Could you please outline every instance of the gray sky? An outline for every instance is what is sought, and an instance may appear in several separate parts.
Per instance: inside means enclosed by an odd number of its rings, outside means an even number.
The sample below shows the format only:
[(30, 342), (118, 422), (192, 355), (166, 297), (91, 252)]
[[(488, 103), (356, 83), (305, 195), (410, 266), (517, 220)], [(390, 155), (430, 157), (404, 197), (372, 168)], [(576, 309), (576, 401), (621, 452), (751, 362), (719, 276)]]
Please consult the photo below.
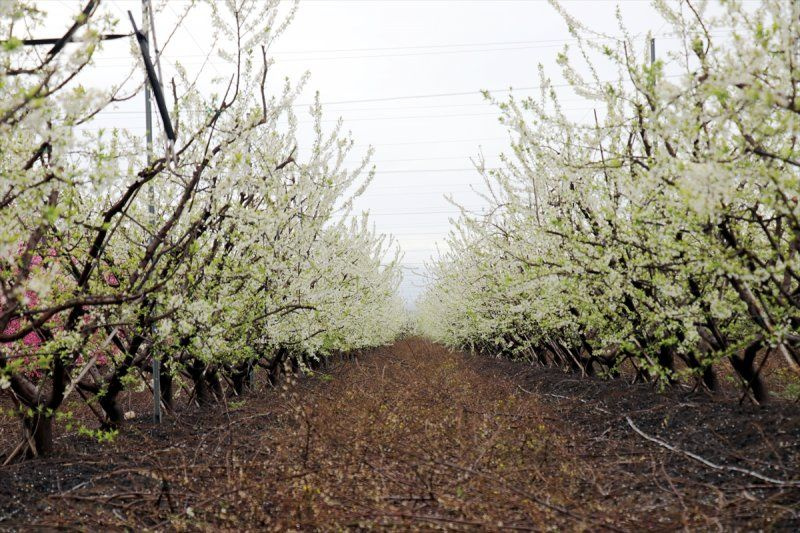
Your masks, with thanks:
[[(481, 89), (502, 91), (514, 86), (516, 95), (532, 95), (538, 82), (537, 66), (540, 62), (556, 82), (561, 79), (554, 57), (571, 40), (563, 20), (547, 2), (539, 0), (303, 0), (294, 23), (270, 51), (276, 62), (269, 78), (278, 87), (284, 75), (296, 80), (308, 69), (312, 75), (301, 103), (310, 102), (316, 89), (320, 91), (327, 118), (342, 117), (361, 147), (374, 146), (377, 175), (370, 189), (357, 203), (358, 210), (369, 210), (378, 231), (395, 234), (403, 250), (406, 273), (401, 292), (410, 304), (421, 291), (424, 283), (423, 262), (441, 246), (450, 221), (457, 211), (443, 196), (450, 193), (462, 205), (479, 209), (482, 202), (470, 186), (482, 187), (469, 159), (482, 151), (490, 167), (509, 143), (507, 134), (497, 121), (498, 111), (479, 94)], [(619, 35), (614, 11), (618, 5), (631, 34), (639, 34), (643, 49), (648, 30), (658, 35), (664, 26), (647, 1), (574, 0), (562, 2), (566, 9), (598, 31)], [(199, 69), (209, 44), (210, 29), (201, 9), (176, 34), (164, 51), (165, 79), (170, 77), (169, 63), (177, 58), (190, 69)], [(122, 73), (130, 64), (129, 43), (107, 43), (97, 58), (94, 84)], [(143, 131), (142, 103), (140, 98), (100, 117), (94, 127), (125, 124), (135, 131)], [(39, 0), (39, 4), (51, 13), (48, 26), (56, 30), (68, 23), (67, 13), (78, 13), (78, 0)], [(185, 1), (170, 0), (157, 17), (157, 35), (163, 43)], [(121, 17), (123, 32), (128, 29), (126, 9), (140, 17), (140, 0), (105, 0), (104, 7)], [(577, 119), (590, 117), (591, 105), (564, 91), (563, 106)], [(223, 74), (224, 66), (215, 62), (206, 67), (208, 75)], [(669, 45), (669, 38), (657, 41), (660, 49)]]
[[(307, 58), (294, 68), (308, 68), (312, 74), (311, 86), (321, 89), (323, 102), (359, 101), (326, 106), (329, 113), (341, 114), (359, 142), (374, 144), (378, 175), (358, 205), (370, 211), (378, 230), (395, 234), (405, 253), (406, 274), (402, 290), (408, 302), (414, 301), (424, 282), (422, 264), (441, 245), (451, 217), (458, 211), (443, 196), (448, 193), (464, 206), (479, 207), (482, 203), (469, 185), (480, 187), (480, 180), (469, 159), (482, 151), (490, 165), (497, 161), (497, 155), (508, 147), (508, 136), (497, 120), (498, 111), (479, 94), (480, 89), (501, 89), (538, 86), (538, 63), (556, 79), (561, 79), (554, 57), (570, 38), (563, 20), (546, 1), (459, 0), (311, 0), (302, 2), (297, 18), (276, 49), (277, 60)], [(615, 13), (617, 4), (621, 9), (632, 33), (658, 31), (664, 21), (657, 21), (649, 2), (565, 1), (564, 6), (597, 29), (618, 35)], [(588, 104), (566, 93), (564, 105), (576, 119), (592, 112)], [(281, 51), (358, 49), (358, 51), (284, 55)], [(519, 90), (518, 94), (533, 94), (536, 90)]]

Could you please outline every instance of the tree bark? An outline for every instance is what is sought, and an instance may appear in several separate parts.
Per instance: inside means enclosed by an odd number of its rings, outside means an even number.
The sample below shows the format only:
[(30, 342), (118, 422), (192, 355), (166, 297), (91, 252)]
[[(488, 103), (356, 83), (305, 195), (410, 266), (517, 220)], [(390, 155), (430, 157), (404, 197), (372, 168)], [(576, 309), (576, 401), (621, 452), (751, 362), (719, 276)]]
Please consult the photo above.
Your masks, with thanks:
[(160, 384), (161, 400), (167, 411), (174, 411), (174, 404), (173, 377), (171, 373), (162, 369), (159, 380)]
[(210, 405), (214, 403), (214, 395), (209, 385), (210, 383), (206, 376), (206, 365), (198, 360), (194, 360), (188, 370), (191, 378), (194, 384), (195, 396), (195, 401), (202, 407)]
[(759, 373), (754, 364), (757, 353), (762, 349), (763, 345), (762, 341), (758, 340), (749, 345), (744, 351), (742, 356), (732, 355), (729, 359), (736, 372), (741, 376), (745, 383), (745, 389), (749, 388), (752, 392), (755, 399), (758, 403), (766, 403), (769, 399), (768, 390)]
[[(53, 417), (42, 413), (36, 413), (31, 417), (27, 417), (23, 418), (23, 436), (29, 444), (27, 455), (29, 457), (47, 455), (53, 451)], [(31, 443), (35, 449), (30, 448)]]

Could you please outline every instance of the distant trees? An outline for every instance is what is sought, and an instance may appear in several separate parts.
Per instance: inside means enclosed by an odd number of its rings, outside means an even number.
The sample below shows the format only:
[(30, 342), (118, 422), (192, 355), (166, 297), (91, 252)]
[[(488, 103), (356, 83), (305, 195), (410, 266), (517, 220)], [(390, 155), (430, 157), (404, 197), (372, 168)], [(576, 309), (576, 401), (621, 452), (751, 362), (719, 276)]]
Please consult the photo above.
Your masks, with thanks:
[(107, 89), (88, 89), (77, 82), (101, 46), (100, 36), (117, 28), (117, 21), (98, 12), (97, 2), (88, 1), (68, 34), (82, 38), (43, 54), (21, 44), (44, 14), (24, 1), (3, 2), (0, 12), (0, 177), (0, 387), (13, 401), (25, 435), (16, 453), (41, 454), (52, 449), (52, 424), (69, 396), (81, 395), (106, 429), (117, 427), (124, 421), (118, 401), (121, 392), (149, 371), (151, 358), (157, 357), (165, 368), (161, 380), (163, 403), (171, 409), (175, 380), (192, 385), (192, 398), (202, 405), (218, 399), (227, 380), (240, 393), (249, 383), (250, 369), (290, 351), (300, 367), (335, 353), (389, 342), (399, 330), (402, 313), (395, 294), (400, 275), (396, 260), (384, 259), (390, 243), (370, 229), (366, 220), (349, 217), (350, 200), (370, 182), (369, 153), (353, 171), (344, 164), (354, 145), (338, 126), (324, 133), (319, 102), (311, 108), (316, 137), (309, 149), (298, 152), (297, 121), (291, 107), (301, 87), (286, 83), (277, 98), (267, 94), (269, 60), (266, 47), (291, 21), (278, 19), (278, 1), (242, 0), (210, 4), (215, 31), (228, 36), (228, 77), (217, 83), (218, 94), (205, 94), (187, 76), (170, 81), (171, 109), (177, 140), (148, 161), (141, 141), (122, 130), (81, 131), (76, 128), (113, 103), (136, 95), (122, 93), (123, 80), (109, 80)]
[[(422, 330), (451, 345), (530, 359), (590, 374), (616, 375), (623, 364), (631, 365), (638, 379), (666, 382), (698, 378), (711, 390), (717, 386), (715, 369), (726, 360), (753, 399), (763, 402), (768, 393), (759, 373), (769, 358), (800, 374), (800, 43), (800, 4), (775, 0), (765, 0), (756, 8), (736, 1), (724, 2), (715, 16), (687, 0), (676, 3), (657, 1), (653, 3), (680, 41), (679, 51), (651, 62), (622, 27), (625, 39), (614, 41), (595, 34), (559, 6), (586, 64), (579, 68), (567, 50), (558, 57), (566, 78), (575, 92), (597, 103), (596, 113), (587, 121), (569, 120), (544, 72), (540, 97), (501, 102), (502, 120), (516, 139), (500, 170), (480, 169), (491, 187), (489, 215), (463, 214), (450, 239), (451, 250), (432, 265), (436, 282), (420, 303)], [(603, 62), (618, 73), (616, 81), (603, 81), (597, 73)]]

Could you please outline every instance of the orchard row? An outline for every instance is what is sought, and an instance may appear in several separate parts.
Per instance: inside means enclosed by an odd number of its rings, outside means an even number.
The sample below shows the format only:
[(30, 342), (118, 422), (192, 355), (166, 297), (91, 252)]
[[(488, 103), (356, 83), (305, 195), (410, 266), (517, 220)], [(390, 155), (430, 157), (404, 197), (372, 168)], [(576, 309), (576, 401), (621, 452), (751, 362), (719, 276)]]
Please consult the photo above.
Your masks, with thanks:
[(270, 91), (268, 45), (285, 29), (293, 13), (282, 15), (279, 0), (248, 0), (207, 3), (225, 66), (214, 67), (219, 77), (209, 89), (207, 71), (200, 82), (176, 64), (177, 75), (164, 84), (175, 141), (157, 135), (151, 158), (144, 141), (125, 128), (101, 130), (86, 127), (97, 114), (143, 93), (142, 65), (132, 62), (128, 78), (105, 79), (99, 88), (84, 83), (98, 74), (93, 62), (105, 46), (101, 36), (128, 32), (127, 26), (90, 0), (60, 44), (47, 48), (24, 46), (23, 39), (36, 35), (45, 15), (25, 2), (13, 0), (0, 6), (0, 87), (0, 388), (13, 402), (12, 414), (21, 420), (24, 437), (17, 454), (45, 454), (52, 448), (54, 420), (69, 416), (64, 406), (77, 399), (87, 402), (105, 430), (125, 423), (119, 399), (125, 389), (148, 383), (153, 358), (160, 362), (162, 404), (170, 411), (176, 385), (190, 388), (192, 401), (202, 405), (221, 398), (224, 383), (241, 393), (257, 364), (268, 368), (274, 380), (284, 367), (306, 368), (332, 355), (392, 341), (402, 324), (403, 312), (396, 295), (400, 272), (392, 242), (373, 232), (366, 218), (351, 215), (351, 202), (372, 179), (368, 152), (354, 170), (344, 160), (353, 156), (353, 142), (338, 126), (324, 132), (320, 103), (311, 106), (313, 130), (301, 132), (293, 108), (305, 78), (296, 86), (287, 81)]
[(662, 33), (672, 36), (666, 51), (653, 58), (650, 42), (632, 38), (620, 22), (624, 40), (595, 34), (559, 7), (577, 43), (577, 54), (566, 49), (557, 58), (572, 92), (592, 103), (580, 119), (571, 118), (557, 98), (560, 88), (541, 72), (541, 96), (497, 103), (514, 142), (500, 169), (480, 168), (490, 189), (488, 215), (464, 212), (450, 238), (450, 252), (432, 265), (435, 283), (420, 304), (422, 329), (445, 343), (588, 373), (670, 383), (696, 380), (710, 389), (718, 388), (721, 374), (732, 377), (758, 403), (769, 397), (763, 369), (777, 366), (790, 375), (800, 375), (800, 12), (798, 2), (765, 0), (757, 6), (732, 1), (700, 11), (694, 2), (653, 2), (666, 22)]

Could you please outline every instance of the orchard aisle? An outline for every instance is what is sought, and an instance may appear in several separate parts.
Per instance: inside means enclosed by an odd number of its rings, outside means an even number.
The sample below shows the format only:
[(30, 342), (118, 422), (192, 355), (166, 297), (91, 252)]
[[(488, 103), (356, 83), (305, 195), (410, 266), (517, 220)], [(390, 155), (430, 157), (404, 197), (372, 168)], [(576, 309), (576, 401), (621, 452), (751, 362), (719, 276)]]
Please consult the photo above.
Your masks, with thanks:
[[(622, 431), (620, 417), (604, 420), (613, 431), (584, 431), (571, 423), (575, 419), (592, 420), (590, 406), (552, 399), (558, 395), (530, 392), (529, 366), (455, 354), (422, 339), (408, 339), (354, 359), (332, 364), (330, 368), (276, 389), (251, 393), (238, 402), (232, 400), (213, 417), (186, 414), (154, 431), (127, 430), (110, 446), (78, 441), (71, 456), (30, 462), (0, 472), (0, 517), (8, 494), (20, 494), (21, 487), (8, 487), (16, 479), (53, 480), (30, 489), (36, 496), (15, 506), (19, 511), (0, 527), (29, 525), (101, 528), (234, 530), (245, 529), (333, 529), (365, 527), (411, 529), (452, 528), (464, 530), (530, 529), (601, 530), (656, 529), (731, 523), (734, 496), (700, 484), (689, 490), (683, 480), (671, 478), (657, 468), (670, 454)], [(560, 373), (552, 382), (574, 381)]]

